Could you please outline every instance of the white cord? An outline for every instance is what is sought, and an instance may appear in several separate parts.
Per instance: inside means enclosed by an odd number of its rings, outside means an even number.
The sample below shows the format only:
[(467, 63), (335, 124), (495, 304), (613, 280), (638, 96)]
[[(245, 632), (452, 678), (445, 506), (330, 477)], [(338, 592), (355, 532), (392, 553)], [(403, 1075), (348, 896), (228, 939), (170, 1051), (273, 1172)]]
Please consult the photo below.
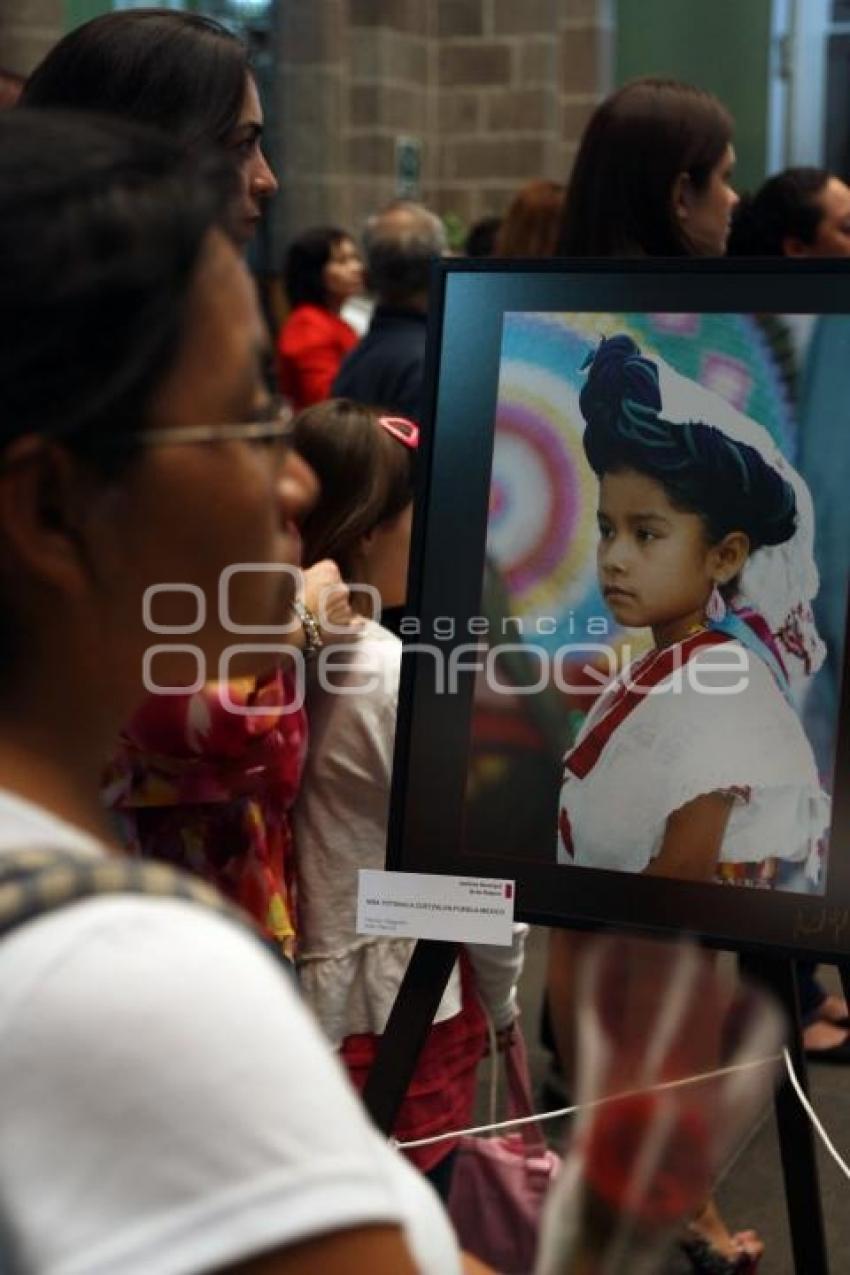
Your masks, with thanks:
[(451, 1139), (488, 1133), (533, 1123), (540, 1123), (609, 1104), (639, 1094), (651, 1092), (661, 1092), (700, 1083), (715, 1078), (774, 1064), (782, 1059), (782, 1055), (773, 1055), (762, 1059), (736, 1065), (640, 1089), (625, 1091), (588, 1103), (566, 1107), (543, 1113), (459, 1130), (429, 1137), (405, 1142), (392, 1141), (393, 1146), (404, 1150), (424, 1147)]
[(660, 1092), (694, 1084), (718, 1077), (773, 1064), (783, 1058), (790, 1082), (800, 1103), (831, 1157), (843, 1174), (850, 1180), (850, 1168), (836, 1149), (798, 1080), (787, 1046), (781, 1054), (653, 1086), (648, 1089), (628, 1091), (584, 1104), (565, 1107), (544, 1113), (484, 1125), (476, 1126), (416, 1140), (401, 1142), (391, 1139), (394, 1146), (400, 1149), (413, 1149), (432, 1145), (450, 1139), (489, 1133), (533, 1123), (541, 1123), (612, 1103), (640, 1092)]
[(846, 1177), (850, 1178), (850, 1169), (837, 1151), (802, 1088), (795, 1072), (789, 1052), (786, 1047), (783, 1052), (787, 1072), (791, 1083), (802, 1106), (833, 1160)]
[(487, 1133), (517, 1127), (531, 1123), (539, 1123), (572, 1114), (583, 1108), (576, 1106), (572, 1106), (529, 1116), (507, 1120), (491, 1124), (476, 1126), (416, 1140), (401, 1142), (391, 1139), (392, 1145), (401, 1150), (417, 1148), (435, 1144), (446, 1140)]
[(790, 1082), (800, 1103), (831, 1157), (843, 1174), (850, 1180), (850, 1168), (836, 1149), (799, 1082), (788, 1049), (784, 1048), (782, 1054), (653, 1086), (646, 1090), (629, 1091), (584, 1104), (565, 1107), (544, 1113), (468, 1128), (426, 1138), (405, 1142), (391, 1140), (398, 1149), (412, 1149), (432, 1145), (450, 1139), (489, 1133), (533, 1123), (542, 1123), (615, 1102), (639, 1092), (659, 1092), (695, 1084), (714, 1078), (769, 1065), (783, 1058)]

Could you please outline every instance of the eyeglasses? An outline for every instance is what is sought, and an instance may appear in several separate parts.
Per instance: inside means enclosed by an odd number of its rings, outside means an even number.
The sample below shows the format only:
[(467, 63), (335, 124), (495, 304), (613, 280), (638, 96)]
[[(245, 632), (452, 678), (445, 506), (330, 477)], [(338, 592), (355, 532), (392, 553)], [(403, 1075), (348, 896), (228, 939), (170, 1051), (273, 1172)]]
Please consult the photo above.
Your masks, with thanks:
[[(291, 442), (293, 422), (292, 408), (283, 400), (274, 398), (255, 421), (206, 425), (177, 426), (170, 428), (138, 430), (124, 436), (127, 441), (153, 446), (232, 441), (253, 441), (286, 446)], [(116, 435), (115, 442), (120, 443), (120, 436)]]
[(387, 432), (408, 448), (417, 450), (419, 442), (419, 428), (412, 420), (399, 416), (379, 416), (378, 422)]
[[(113, 434), (97, 436), (96, 443), (97, 452), (118, 454), (131, 451), (138, 444), (156, 447), (168, 445), (244, 441), (267, 444), (270, 457), (278, 464), (282, 463), (292, 444), (293, 413), (287, 402), (279, 398), (273, 398), (269, 405), (258, 412), (256, 419), (246, 422), (228, 422), (212, 425), (195, 425), (164, 428), (117, 431)], [(42, 434), (45, 441), (54, 440), (61, 442), (83, 435), (77, 426), (47, 431)], [(0, 471), (30, 463), (35, 452), (10, 462), (4, 454), (0, 459)]]

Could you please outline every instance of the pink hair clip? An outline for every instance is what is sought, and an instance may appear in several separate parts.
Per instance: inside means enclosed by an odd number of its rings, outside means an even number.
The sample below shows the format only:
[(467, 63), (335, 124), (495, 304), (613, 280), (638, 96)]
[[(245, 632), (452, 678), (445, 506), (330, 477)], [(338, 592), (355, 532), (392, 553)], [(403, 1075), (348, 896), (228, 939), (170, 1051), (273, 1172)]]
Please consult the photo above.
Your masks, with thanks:
[(418, 449), (419, 437), (419, 428), (413, 421), (401, 416), (379, 416), (378, 421), (379, 425), (402, 444), (411, 449)]

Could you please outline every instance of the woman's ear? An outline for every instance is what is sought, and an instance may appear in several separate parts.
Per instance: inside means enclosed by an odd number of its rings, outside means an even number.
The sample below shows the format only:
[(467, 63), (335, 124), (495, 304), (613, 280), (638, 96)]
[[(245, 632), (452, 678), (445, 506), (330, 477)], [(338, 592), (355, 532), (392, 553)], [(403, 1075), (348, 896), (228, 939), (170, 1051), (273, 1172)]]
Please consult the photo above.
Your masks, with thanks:
[(61, 445), (27, 434), (6, 448), (0, 462), (0, 531), (8, 560), (18, 565), (29, 578), (65, 592), (78, 590), (90, 567), (89, 545), (85, 531), (91, 505), (90, 483), (84, 482), (79, 464)]
[(796, 236), (785, 236), (782, 240), (782, 252), (785, 257), (799, 258), (809, 256), (810, 252), (809, 245), (805, 244), (803, 240)]
[(376, 528), (372, 528), (357, 539), (349, 555), (354, 573), (358, 581), (368, 583), (370, 568), (375, 546), (375, 538)]
[(683, 171), (676, 176), (673, 184), (671, 197), (674, 216), (681, 222), (687, 221), (691, 213), (692, 184), (688, 173)]
[(711, 550), (712, 564), (712, 575), (718, 585), (724, 585), (735, 579), (743, 568), (750, 553), (750, 541), (745, 532), (733, 531), (724, 536)]

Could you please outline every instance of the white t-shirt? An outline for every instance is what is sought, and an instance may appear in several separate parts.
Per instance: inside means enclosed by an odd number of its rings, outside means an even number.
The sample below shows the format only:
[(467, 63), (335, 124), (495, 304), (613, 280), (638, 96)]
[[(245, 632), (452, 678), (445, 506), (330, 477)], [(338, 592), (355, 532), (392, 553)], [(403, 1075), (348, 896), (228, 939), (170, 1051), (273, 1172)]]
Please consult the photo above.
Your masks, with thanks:
[[(663, 679), (613, 731), (590, 770), (582, 778), (570, 771), (570, 758), (579, 752), (588, 735), (611, 713), (631, 675), (629, 669), (606, 688), (587, 717), (574, 749), (567, 757), (560, 800), (561, 818), (557, 850), (559, 863), (641, 873), (661, 849), (669, 815), (700, 795), (727, 790), (735, 794), (718, 857), (722, 863), (759, 863), (771, 857), (810, 866), (812, 875), (817, 873), (819, 843), (829, 827), (829, 801), (819, 784), (813, 754), (800, 722), (764, 662), (734, 640), (726, 644), (697, 651), (670, 676)], [(564, 814), (570, 834), (569, 850), (564, 840)]]
[[(401, 1223), (420, 1271), (443, 1275), (460, 1271), (460, 1258), (448, 1221), (432, 1189), (375, 1133), (334, 1058), (273, 957), (229, 920), (182, 900), (101, 895), (69, 906), (12, 932), (0, 944), (0, 1235), (17, 1251), (18, 1269), (40, 1275), (187, 1275), (221, 1267), (331, 1231), (377, 1223)], [(28, 803), (0, 790), (0, 853), (29, 846), (67, 848), (85, 856), (103, 854), (100, 844)]]
[[(384, 868), (402, 647), (398, 637), (369, 619), (357, 641), (347, 644), (333, 660), (333, 669), (323, 676), (321, 658), (312, 675), (307, 701), (310, 720), (310, 747), (293, 819), (299, 894), (299, 974), (304, 995), (334, 1046), (353, 1033), (382, 1034), (415, 946), (415, 940), (360, 936), (356, 931), (356, 905), (359, 868)], [(467, 945), (478, 989), (498, 1029), (507, 1026), (515, 1017), (516, 985), (522, 966), (527, 925), (515, 925), (512, 946)], [(461, 1011), (460, 973), (455, 966), (435, 1016), (435, 1022), (443, 1022)]]

